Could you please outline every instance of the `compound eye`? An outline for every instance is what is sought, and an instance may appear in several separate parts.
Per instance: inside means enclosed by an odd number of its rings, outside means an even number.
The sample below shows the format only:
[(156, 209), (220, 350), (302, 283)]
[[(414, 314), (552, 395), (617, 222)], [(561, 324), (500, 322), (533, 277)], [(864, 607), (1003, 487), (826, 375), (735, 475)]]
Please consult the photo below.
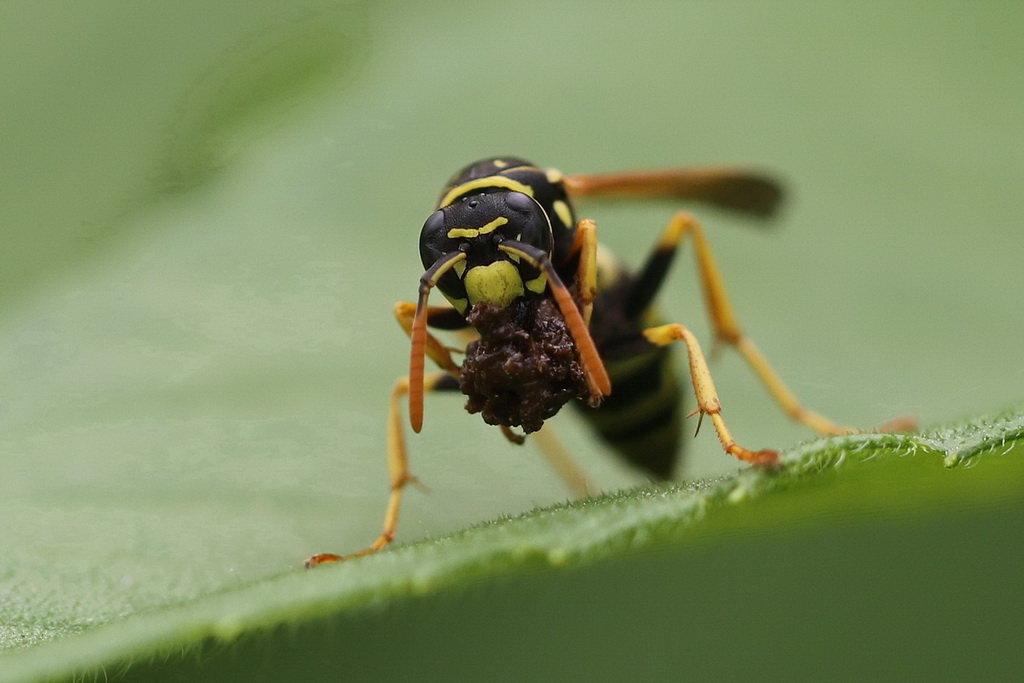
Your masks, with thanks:
[(520, 192), (509, 192), (506, 197), (506, 205), (511, 209), (521, 213), (531, 213), (537, 211), (537, 204), (532, 198), (525, 194)]
[(445, 225), (445, 214), (439, 209), (433, 213), (425, 222), (422, 229), (419, 243), (421, 259), (426, 269), (438, 258), (448, 251), (450, 247)]
[(422, 229), (422, 235), (423, 239), (432, 241), (440, 234), (444, 234), (445, 222), (445, 217), (443, 211), (439, 210), (433, 213), (426, 221)]
[(505, 201), (511, 223), (505, 234), (518, 235), (517, 239), (523, 242), (550, 252), (552, 244), (552, 237), (550, 224), (543, 208), (535, 199), (524, 193), (512, 191), (506, 194)]

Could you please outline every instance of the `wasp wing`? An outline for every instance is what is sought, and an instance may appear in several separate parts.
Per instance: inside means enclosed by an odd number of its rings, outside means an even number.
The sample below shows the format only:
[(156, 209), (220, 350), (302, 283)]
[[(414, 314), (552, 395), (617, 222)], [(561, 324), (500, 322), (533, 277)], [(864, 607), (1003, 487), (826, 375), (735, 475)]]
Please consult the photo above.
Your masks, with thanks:
[(572, 197), (587, 196), (617, 198), (675, 198), (696, 200), (758, 216), (768, 216), (775, 212), (783, 195), (780, 184), (766, 175), (753, 171), (724, 166), (720, 167), (691, 167), (632, 172), (569, 175), (564, 178), (565, 186)]

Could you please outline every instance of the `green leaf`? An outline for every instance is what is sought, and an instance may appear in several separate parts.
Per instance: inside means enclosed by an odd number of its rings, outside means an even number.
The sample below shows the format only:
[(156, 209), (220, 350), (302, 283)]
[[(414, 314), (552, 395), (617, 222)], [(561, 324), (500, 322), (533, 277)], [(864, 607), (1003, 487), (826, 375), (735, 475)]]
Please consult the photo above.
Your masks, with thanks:
[[(809, 8), (806, 3), (619, 3), (573, 12), (546, 2), (480, 3), (191, 2), (135, 7), (95, 0), (52, 12), (43, 5), (5, 3), (0, 12), (0, 516), (0, 681), (122, 673), (141, 679), (349, 677), (568, 678), (762, 677), (766, 670), (812, 678), (900, 677), (904, 666), (937, 678), (1005, 676), (1016, 664), (1021, 523), (1020, 412), (964, 423), (955, 418), (1020, 403), (1022, 236), (1015, 196), (1024, 179), (1017, 148), (1021, 106), (1020, 9), (933, 8), (907, 3)], [(532, 449), (515, 449), (449, 397), (428, 403), (425, 433), (409, 439), (413, 470), (431, 491), (407, 495), (397, 548), (375, 557), (305, 573), (300, 562), (312, 552), (356, 550), (378, 533), (386, 492), (384, 411), (390, 386), (407, 362), (407, 340), (391, 319), (392, 302), (413, 296), (420, 272), (415, 237), (445, 179), (468, 160), (512, 152), (571, 173), (726, 161), (773, 169), (788, 181), (787, 211), (773, 230), (723, 212), (692, 207), (707, 228), (742, 324), (806, 404), (848, 424), (868, 427), (904, 413), (938, 425), (916, 437), (868, 436), (798, 445), (781, 473), (741, 472), (705, 429), (688, 448), (684, 489), (645, 489), (568, 414), (556, 420), (560, 435), (609, 495), (573, 505)], [(778, 448), (807, 437), (785, 421), (728, 352), (713, 367), (730, 426), (745, 446)], [(632, 264), (642, 260), (675, 206), (627, 203), (578, 207), (598, 221), (602, 240)], [(662, 297), (664, 313), (709, 338), (692, 269), (685, 255)]]
[[(353, 673), (416, 676), (428, 656), (432, 672), (463, 677), (475, 670), (512, 681), (504, 663), (477, 661), (466, 669), (462, 660), (508, 647), (507, 638), (521, 629), (552, 638), (555, 651), (535, 651), (533, 663), (513, 673), (555, 677), (576, 672), (590, 676), (679, 636), (660, 632), (665, 620), (700, 638), (689, 618), (709, 619), (708, 613), (679, 614), (684, 604), (652, 605), (624, 625), (612, 616), (621, 591), (637, 595), (638, 605), (664, 595), (707, 590), (702, 563), (718, 565), (737, 585), (724, 587), (720, 576), (709, 585), (719, 601), (713, 608), (732, 615), (742, 648), (764, 655), (766, 636), (779, 657), (801, 660), (782, 669), (808, 675), (820, 654), (806, 653), (803, 639), (816, 637), (833, 647), (871, 627), (882, 634), (894, 631), (891, 623), (857, 623), (857, 599), (873, 601), (893, 590), (887, 581), (905, 582), (907, 591), (944, 596), (956, 585), (956, 599), (931, 611), (945, 623), (984, 617), (983, 634), (959, 634), (960, 645), (991, 654), (990, 638), (1018, 618), (1021, 599), (1011, 588), (1021, 550), (991, 526), (1024, 520), (1023, 411), (919, 435), (862, 435), (815, 441), (785, 454), (781, 471), (750, 469), (720, 480), (673, 488), (641, 488), (492, 521), (446, 538), (424, 541), (364, 559), (222, 588), (190, 601), (97, 624), (88, 631), (7, 657), (14, 678), (133, 665), (127, 673), (138, 680), (184, 677), (315, 676), (334, 667)], [(827, 639), (796, 622), (790, 642), (766, 632), (759, 638), (747, 631), (776, 631), (779, 612), (796, 621), (817, 619), (813, 599), (823, 588), (843, 596), (831, 600)], [(736, 645), (720, 643), (703, 652), (664, 653), (659, 666), (681, 665), (709, 670)], [(426, 638), (447, 653), (433, 653), (411, 639), (409, 620), (429, 630), (432, 623), (446, 634)], [(823, 569), (831, 558), (828, 577), (778, 571), (800, 557)], [(563, 656), (571, 642), (600, 653), (581, 662)], [(928, 647), (919, 634), (899, 634), (903, 652)], [(633, 653), (621, 641), (623, 629), (650, 640)], [(1011, 670), (974, 655), (964, 670)], [(578, 580), (592, 586), (594, 594), (562, 593)], [(548, 619), (572, 623), (573, 634), (555, 633)], [(586, 624), (583, 614), (604, 614), (612, 623)], [(480, 650), (468, 654), (457, 644), (480, 639)], [(992, 577), (1009, 591), (994, 601)], [(878, 572), (865, 586), (859, 574), (868, 566)], [(915, 661), (914, 666), (945, 673), (934, 662)], [(390, 647), (403, 661), (381, 662)], [(732, 665), (737, 672), (756, 674), (756, 666)], [(972, 575), (957, 575), (959, 563), (972, 567)], [(904, 608), (921, 609), (911, 595)], [(948, 567), (930, 566), (939, 557)]]

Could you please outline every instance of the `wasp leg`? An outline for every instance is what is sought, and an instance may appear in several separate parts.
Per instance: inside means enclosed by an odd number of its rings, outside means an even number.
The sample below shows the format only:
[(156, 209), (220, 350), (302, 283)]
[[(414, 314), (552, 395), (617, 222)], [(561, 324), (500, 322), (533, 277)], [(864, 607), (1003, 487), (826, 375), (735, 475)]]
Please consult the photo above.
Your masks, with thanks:
[(581, 219), (577, 225), (573, 244), (570, 251), (570, 259), (579, 253), (579, 258), (575, 280), (578, 294), (582, 305), (581, 314), (585, 323), (589, 327), (593, 306), (593, 302), (597, 295), (597, 230), (596, 223), (590, 219)]
[[(597, 490), (561, 442), (554, 434), (549, 426), (545, 425), (542, 429), (532, 435), (548, 463), (565, 484), (574, 497), (578, 499), (583, 499), (588, 497)], [(502, 425), (501, 430), (506, 439), (512, 443), (518, 445), (524, 444), (526, 440), (525, 435), (515, 433), (510, 427)]]
[[(326, 563), (340, 561), (373, 553), (387, 546), (393, 539), (397, 524), (403, 490), (406, 485), (418, 481), (409, 473), (404, 436), (402, 428), (400, 405), (402, 398), (410, 392), (410, 377), (403, 377), (396, 381), (390, 397), (387, 433), (387, 458), (391, 491), (381, 535), (367, 548), (344, 556), (327, 553), (315, 555), (305, 561), (306, 568)], [(457, 379), (459, 375), (459, 367), (452, 358), (450, 350), (433, 335), (425, 333), (425, 352), (444, 372), (427, 375), (423, 381), (423, 390), (428, 391), (441, 389), (450, 390), (459, 386), (451, 383), (441, 384), (450, 377)], [(425, 308), (426, 324), (443, 329), (458, 329), (467, 327), (467, 323), (454, 309), (439, 307)], [(394, 307), (394, 314), (401, 327), (411, 338), (417, 305), (410, 302), (397, 302)]]
[[(597, 490), (566, 449), (547, 426), (532, 436), (541, 452), (575, 498), (586, 498)], [(430, 307), (427, 313), (429, 326), (449, 330), (465, 329), (469, 325), (455, 309)], [(453, 377), (458, 377), (459, 370), (452, 360), (448, 348), (428, 334), (427, 353), (438, 366), (448, 370)], [(410, 334), (416, 305), (408, 301), (395, 304), (395, 316), (405, 331)], [(579, 221), (584, 232), (589, 232), (590, 236), (581, 242), (585, 253), (590, 253), (592, 261), (596, 252), (596, 227), (591, 220)], [(504, 426), (501, 430), (506, 439), (517, 445), (525, 443), (525, 437)], [(591, 269), (591, 285), (596, 293), (596, 264)]]
[[(310, 568), (322, 564), (346, 560), (371, 554), (381, 550), (391, 543), (396, 533), (404, 488), (411, 483), (418, 483), (417, 479), (410, 473), (402, 425), (401, 406), (402, 401), (409, 391), (409, 377), (402, 377), (397, 380), (390, 395), (387, 428), (387, 462), (389, 477), (390, 495), (386, 509), (382, 532), (374, 542), (362, 550), (346, 555), (340, 555), (325, 553), (314, 555), (305, 561), (305, 567)], [(438, 372), (425, 376), (424, 381), (424, 389), (428, 391), (441, 390), (450, 390), (458, 386), (451, 384), (448, 373)]]
[(716, 343), (724, 343), (737, 349), (783, 411), (793, 419), (823, 435), (835, 435), (855, 433), (860, 430), (843, 427), (820, 415), (803, 407), (755, 345), (745, 336), (737, 322), (722, 277), (702, 228), (693, 216), (685, 212), (679, 212), (670, 221), (641, 278), (641, 283), (648, 280), (647, 289), (640, 288), (637, 297), (644, 308), (656, 291), (671, 260), (671, 254), (688, 234), (692, 235), (706, 305), (714, 331)]
[(575, 498), (584, 499), (595, 493), (597, 489), (578, 465), (565, 447), (548, 426), (544, 426), (541, 430), (532, 435), (549, 464), (565, 483), (567, 487)]
[(737, 444), (729, 432), (721, 415), (721, 404), (705, 359), (697, 340), (690, 330), (681, 324), (668, 324), (644, 330), (643, 335), (652, 343), (661, 347), (677, 341), (682, 341), (685, 345), (688, 353), (690, 373), (698, 406), (697, 411), (702, 415), (708, 415), (712, 421), (720, 442), (725, 451), (744, 461), (757, 464), (775, 464), (778, 460), (778, 453), (771, 450), (752, 451)]
[[(455, 377), (459, 376), (459, 368), (452, 358), (450, 349), (428, 332), (426, 336), (425, 352), (436, 365)], [(428, 326), (448, 330), (456, 330), (468, 327), (465, 319), (452, 308), (438, 307), (429, 307), (426, 312)], [(394, 307), (394, 312), (396, 319), (407, 335), (411, 337), (416, 308), (416, 304), (409, 302), (397, 302)]]

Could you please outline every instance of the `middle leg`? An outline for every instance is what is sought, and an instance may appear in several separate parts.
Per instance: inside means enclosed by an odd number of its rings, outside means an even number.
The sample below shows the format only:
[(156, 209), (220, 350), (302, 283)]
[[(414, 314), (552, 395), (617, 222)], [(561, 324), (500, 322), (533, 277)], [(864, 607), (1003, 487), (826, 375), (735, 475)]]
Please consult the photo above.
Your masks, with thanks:
[(667, 324), (645, 330), (643, 334), (653, 344), (663, 346), (678, 341), (683, 342), (687, 350), (690, 373), (698, 408), (695, 412), (700, 413), (701, 417), (708, 415), (712, 421), (721, 445), (725, 451), (744, 461), (756, 464), (775, 464), (778, 460), (778, 452), (771, 450), (753, 451), (737, 444), (729, 432), (721, 415), (721, 404), (713, 380), (702, 351), (696, 338), (689, 329), (680, 324)]

